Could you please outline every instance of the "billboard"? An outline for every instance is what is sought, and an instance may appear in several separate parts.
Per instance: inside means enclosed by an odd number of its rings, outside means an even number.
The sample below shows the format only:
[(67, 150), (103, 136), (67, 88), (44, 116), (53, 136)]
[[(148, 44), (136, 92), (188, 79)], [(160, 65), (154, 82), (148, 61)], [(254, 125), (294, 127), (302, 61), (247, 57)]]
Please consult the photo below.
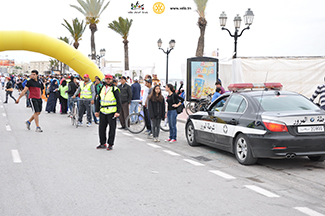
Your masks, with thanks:
[(193, 101), (202, 99), (206, 98), (210, 94), (214, 94), (216, 88), (215, 83), (218, 79), (218, 59), (206, 57), (196, 57), (187, 59), (187, 92), (186, 96), (187, 101)]
[(14, 60), (10, 60), (6, 59), (7, 60), (1, 59), (0, 60), (0, 66), (15, 66), (15, 64)]

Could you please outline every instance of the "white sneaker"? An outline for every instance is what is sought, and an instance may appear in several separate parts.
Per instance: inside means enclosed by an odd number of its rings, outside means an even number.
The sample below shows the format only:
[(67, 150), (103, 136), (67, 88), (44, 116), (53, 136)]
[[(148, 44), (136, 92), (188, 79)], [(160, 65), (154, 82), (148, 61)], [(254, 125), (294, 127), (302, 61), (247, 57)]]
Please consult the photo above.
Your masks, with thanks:
[(156, 142), (160, 142), (159, 138), (156, 138)]

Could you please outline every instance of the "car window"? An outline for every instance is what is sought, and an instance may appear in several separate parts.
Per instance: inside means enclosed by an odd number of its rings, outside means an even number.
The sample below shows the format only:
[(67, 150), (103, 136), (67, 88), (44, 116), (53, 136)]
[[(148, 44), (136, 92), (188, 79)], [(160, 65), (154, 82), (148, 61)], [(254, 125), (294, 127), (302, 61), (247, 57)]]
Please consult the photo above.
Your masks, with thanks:
[(266, 111), (289, 111), (308, 110), (316, 110), (320, 108), (306, 98), (300, 95), (267, 95), (269, 96), (258, 97), (254, 97), (261, 105), (262, 108)]
[(221, 111), (223, 108), (229, 95), (227, 96), (222, 96), (224, 95), (220, 96), (218, 97), (220, 98), (218, 98), (213, 102), (214, 104), (212, 108), (210, 109), (213, 111)]
[(247, 103), (245, 99), (243, 99), (241, 103), (237, 112), (239, 113), (243, 113), (245, 110), (247, 106)]
[[(242, 96), (235, 94), (229, 99), (227, 100), (229, 100), (227, 104), (226, 103), (226, 107), (222, 110), (225, 112), (238, 112), (238, 110), (239, 110), (243, 100), (245, 99)], [(244, 110), (246, 107), (247, 106), (243, 104), (244, 108), (240, 108)]]

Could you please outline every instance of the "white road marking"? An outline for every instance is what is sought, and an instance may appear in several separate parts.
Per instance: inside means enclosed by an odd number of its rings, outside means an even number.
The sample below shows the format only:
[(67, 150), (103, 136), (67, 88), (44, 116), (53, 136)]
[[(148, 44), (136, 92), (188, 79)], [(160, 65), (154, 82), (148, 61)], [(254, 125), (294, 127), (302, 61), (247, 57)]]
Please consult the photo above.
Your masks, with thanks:
[(21, 163), (22, 162), (19, 154), (18, 150), (11, 150), (13, 159), (14, 164), (15, 163)]
[(161, 148), (161, 147), (155, 144), (147, 143), (147, 145), (148, 145), (155, 148)]
[(2, 113), (3, 116), (6, 117), (6, 113)]
[(128, 133), (123, 133), (124, 135), (129, 136), (134, 136)]
[(198, 166), (206, 166), (203, 164), (189, 159), (182, 159), (185, 161), (193, 165)]
[(301, 212), (307, 214), (305, 215), (314, 216), (324, 216), (324, 214), (319, 213), (306, 207), (297, 207), (293, 208)]
[(6, 129), (7, 131), (11, 131), (11, 129), (10, 125), (6, 125)]
[(139, 141), (145, 141), (143, 139), (139, 138), (136, 137), (135, 139)]
[(163, 150), (164, 152), (169, 154), (173, 156), (180, 156), (180, 154), (174, 152), (169, 150)]
[(220, 171), (216, 170), (210, 170), (210, 172), (215, 174), (223, 178), (231, 180), (229, 179), (236, 179), (236, 178), (230, 175)]
[(251, 185), (245, 185), (245, 187), (250, 189), (265, 196), (272, 198), (275, 197), (281, 197), (271, 192), (261, 188), (257, 186)]

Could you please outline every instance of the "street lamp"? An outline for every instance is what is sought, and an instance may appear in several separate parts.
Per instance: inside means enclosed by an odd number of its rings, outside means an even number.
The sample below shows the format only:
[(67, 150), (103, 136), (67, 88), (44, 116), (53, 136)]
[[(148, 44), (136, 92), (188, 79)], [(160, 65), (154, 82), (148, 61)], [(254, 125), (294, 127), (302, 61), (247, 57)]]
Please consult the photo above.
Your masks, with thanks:
[[(97, 64), (100, 69), (100, 59), (105, 56), (106, 52), (105, 48), (102, 49), (100, 49), (100, 55), (97, 55), (95, 56), (97, 60)], [(88, 58), (91, 59), (92, 57), (92, 55), (90, 54), (88, 54)], [(94, 52), (93, 53), (94, 55)]]
[(167, 56), (166, 67), (166, 87), (168, 83), (168, 56), (171, 51), (175, 46), (175, 42), (176, 44), (175, 40), (171, 39), (173, 40), (170, 40), (169, 45), (169, 50), (168, 47), (166, 52), (165, 50), (161, 48), (162, 42), (162, 41), (160, 38), (157, 43), (158, 44), (158, 48), (162, 50), (166, 55)]
[(244, 16), (245, 25), (247, 25), (246, 29), (245, 27), (238, 35), (238, 31), (240, 27), (242, 19), (241, 18), (237, 13), (237, 15), (234, 19), (235, 32), (233, 36), (230, 31), (226, 28), (225, 28), (227, 17), (224, 11), (222, 13), (219, 18), (220, 22), (220, 26), (222, 27), (222, 31), (223, 30), (229, 31), (228, 32), (231, 37), (234, 37), (234, 53), (233, 58), (236, 58), (237, 56), (237, 38), (240, 37), (245, 30), (250, 29), (250, 25), (252, 24), (254, 17), (254, 15), (252, 11), (251, 11), (249, 7)]

